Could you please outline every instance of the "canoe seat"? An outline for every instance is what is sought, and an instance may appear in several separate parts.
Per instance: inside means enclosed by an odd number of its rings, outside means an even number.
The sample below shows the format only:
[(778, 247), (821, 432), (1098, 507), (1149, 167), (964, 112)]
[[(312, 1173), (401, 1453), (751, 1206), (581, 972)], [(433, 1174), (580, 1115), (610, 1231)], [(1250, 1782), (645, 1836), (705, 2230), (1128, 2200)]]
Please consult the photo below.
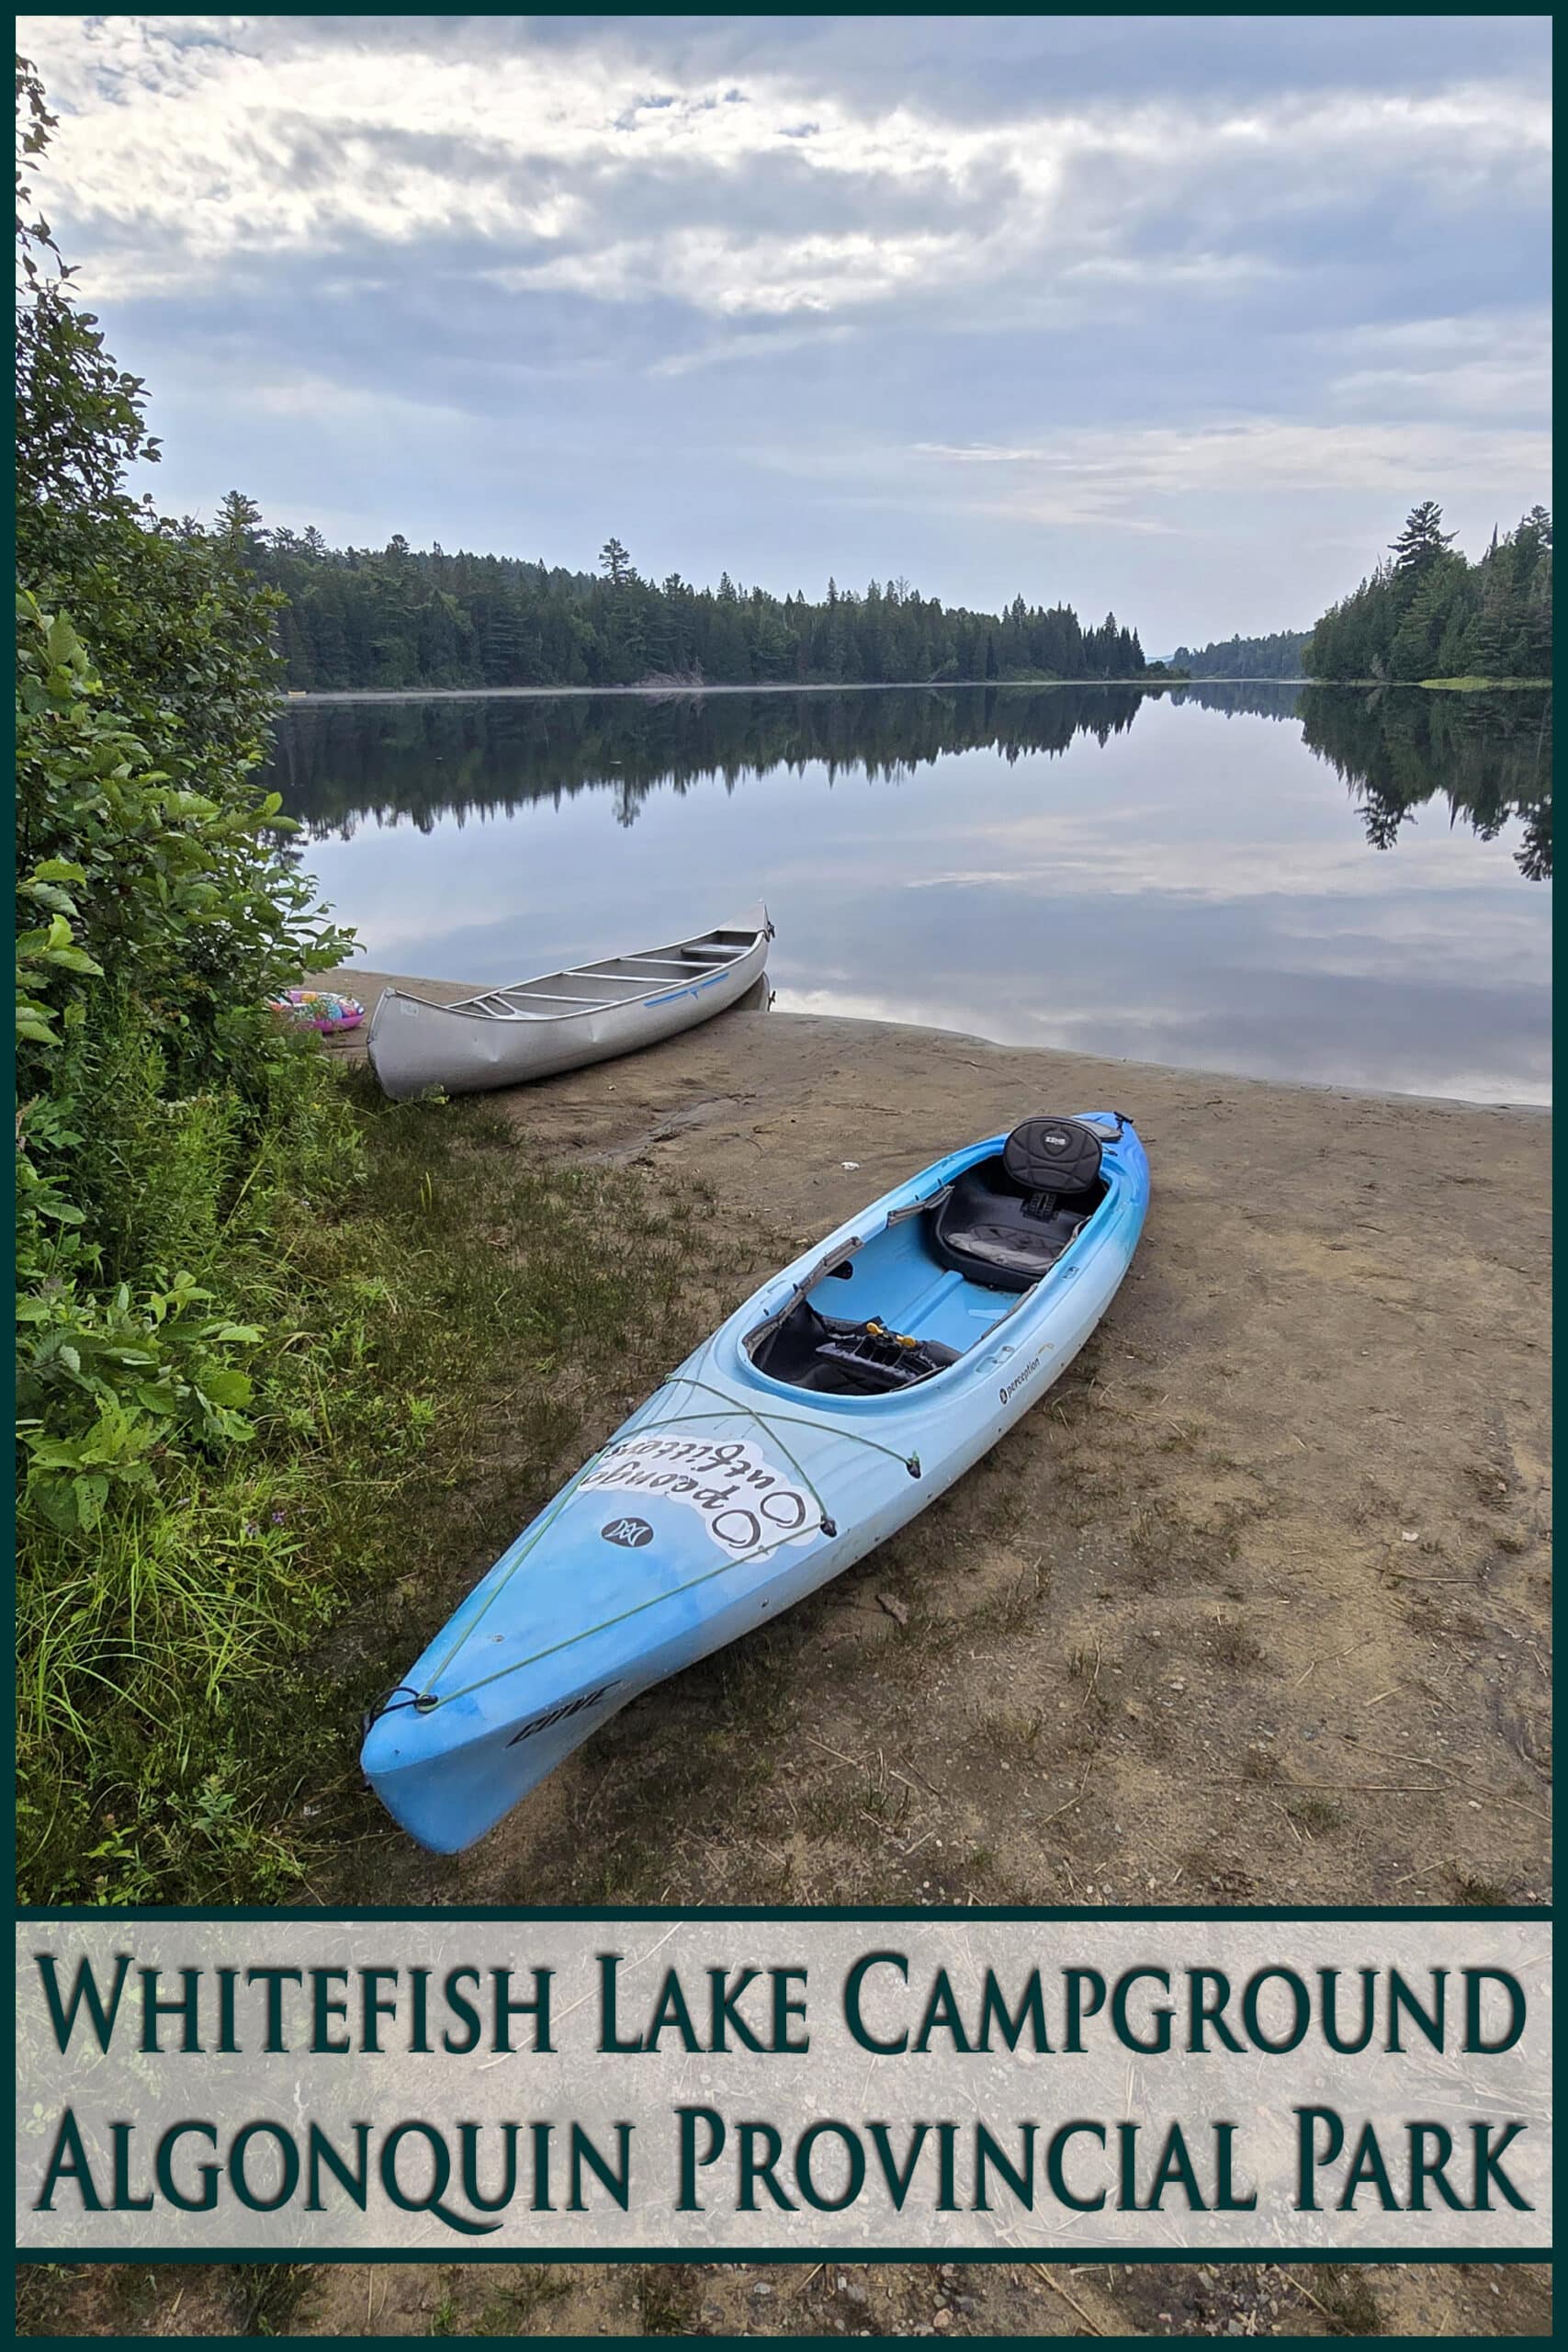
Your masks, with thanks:
[(1022, 1293), (1034, 1285), (1062, 1256), (1107, 1193), (1100, 1176), (1100, 1144), (1093, 1130), (1077, 1120), (1047, 1118), (1027, 1120), (1010, 1136), (1002, 1152), (966, 1170), (930, 1214), (930, 1239), (933, 1253), (942, 1264), (986, 1287)]

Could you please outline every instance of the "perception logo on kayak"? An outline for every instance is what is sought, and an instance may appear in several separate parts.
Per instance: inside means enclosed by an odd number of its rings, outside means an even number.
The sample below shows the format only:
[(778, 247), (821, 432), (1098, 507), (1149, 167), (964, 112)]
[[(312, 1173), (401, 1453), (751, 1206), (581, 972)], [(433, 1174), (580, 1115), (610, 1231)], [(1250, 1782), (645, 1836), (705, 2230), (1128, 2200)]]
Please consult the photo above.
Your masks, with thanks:
[(654, 1530), (645, 1519), (634, 1516), (622, 1516), (607, 1522), (600, 1531), (602, 1538), (610, 1544), (626, 1548), (642, 1548), (652, 1541)]
[(821, 1527), (821, 1507), (750, 1439), (638, 1437), (635, 1435), (615, 1442), (581, 1482), (584, 1489), (628, 1491), (674, 1501), (697, 1512), (713, 1540), (725, 1551), (740, 1555), (809, 1538)]

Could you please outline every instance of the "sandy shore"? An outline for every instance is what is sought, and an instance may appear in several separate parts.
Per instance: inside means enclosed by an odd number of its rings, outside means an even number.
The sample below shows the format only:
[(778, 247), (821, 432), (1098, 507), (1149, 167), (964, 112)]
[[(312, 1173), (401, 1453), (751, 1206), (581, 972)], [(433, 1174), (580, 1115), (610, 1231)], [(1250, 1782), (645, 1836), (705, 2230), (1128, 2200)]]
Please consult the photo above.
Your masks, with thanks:
[[(852, 1021), (739, 1012), (652, 1051), (496, 1097), (531, 1139), (569, 1159), (639, 1165), (671, 1187), (700, 1175), (720, 1193), (726, 1230), (753, 1237), (760, 1272), (945, 1149), (1041, 1109), (1122, 1108), (1135, 1119), (1151, 1155), (1155, 1201), (1135, 1264), (1101, 1330), (1057, 1390), (939, 1506), (777, 1629), (778, 1666), (790, 1689), (764, 1867), (750, 1815), (690, 1826), (667, 1853), (669, 1898), (711, 1902), (790, 1896), (1062, 1901), (1519, 1902), (1548, 1893), (1549, 1124), (1540, 1114), (1301, 1089), (988, 1045), (952, 1035)], [(644, 1701), (510, 1823), (457, 1864), (406, 1858), (411, 1895), (516, 1901), (611, 1768), (630, 1792), (689, 1715), (705, 1668)], [(833, 1831), (828, 1797), (880, 1757), (917, 1790), (894, 1836), (867, 1815)], [(339, 975), (371, 1004), (387, 976)]]

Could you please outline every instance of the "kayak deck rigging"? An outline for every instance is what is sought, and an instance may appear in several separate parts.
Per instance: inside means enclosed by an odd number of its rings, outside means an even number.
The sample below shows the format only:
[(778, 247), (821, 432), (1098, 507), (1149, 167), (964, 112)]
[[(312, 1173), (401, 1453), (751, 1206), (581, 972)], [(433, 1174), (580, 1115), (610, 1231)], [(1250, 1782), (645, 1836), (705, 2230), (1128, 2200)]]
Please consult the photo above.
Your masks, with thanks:
[[(583, 1626), (566, 1640), (553, 1644), (456, 1689), (437, 1690), (434, 1686), (465, 1648), (519, 1570), (608, 1449), (592, 1454), (537, 1522), (524, 1535), (504, 1577), (500, 1578), (479, 1612), (425, 1677), (423, 1689), (400, 1684), (368, 1718), (405, 1705), (426, 1714), (441, 1704), (461, 1699), (668, 1600), (778, 1548), (778, 1538), (765, 1540), (681, 1585), (656, 1591), (611, 1618)], [(854, 1428), (845, 1431), (837, 1423), (755, 1406), (686, 1373), (677, 1373), (660, 1394), (679, 1386), (716, 1400), (697, 1411), (633, 1420), (623, 1434), (644, 1437), (667, 1429), (738, 1418), (752, 1423), (770, 1437), (788, 1460), (818, 1509), (820, 1532), (830, 1538), (839, 1532), (811, 1476), (778, 1431), (780, 1423), (807, 1428), (820, 1436), (844, 1437), (900, 1463), (913, 1479), (921, 1476), (919, 1457)]]

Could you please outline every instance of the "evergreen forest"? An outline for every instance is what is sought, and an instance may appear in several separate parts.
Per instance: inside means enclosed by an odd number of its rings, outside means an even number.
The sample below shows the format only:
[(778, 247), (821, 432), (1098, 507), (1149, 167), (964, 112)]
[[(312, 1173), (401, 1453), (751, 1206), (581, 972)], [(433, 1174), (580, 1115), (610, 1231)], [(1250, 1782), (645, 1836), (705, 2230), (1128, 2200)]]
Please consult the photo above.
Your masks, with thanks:
[(1300, 681), (1303, 676), (1302, 657), (1308, 632), (1282, 630), (1258, 637), (1235, 636), (1223, 641), (1213, 641), (1198, 650), (1179, 646), (1172, 658), (1171, 667), (1196, 679), (1247, 680), (1259, 679)]
[(220, 535), (241, 543), (253, 575), (287, 599), (276, 622), (286, 685), (290, 691), (540, 686), (613, 687), (660, 682), (695, 684), (860, 684), (1001, 680), (1136, 681), (1150, 672), (1136, 631), (1111, 615), (1087, 627), (1070, 604), (1028, 605), (1021, 594), (996, 615), (947, 605), (897, 580), (849, 591), (830, 579), (820, 599), (738, 585), (726, 571), (716, 587), (697, 587), (673, 571), (658, 583), (643, 576), (618, 538), (608, 539), (592, 573), (506, 556), (412, 549), (400, 534), (382, 549), (329, 548), (318, 530), (265, 529), (257, 508), (236, 492), (221, 508)]
[(1303, 647), (1303, 662), (1307, 675), (1316, 680), (1472, 681), (1548, 681), (1551, 667), (1552, 524), (1549, 511), (1538, 504), (1506, 536), (1495, 529), (1486, 552), (1473, 564), (1455, 547), (1437, 501), (1426, 500), (1413, 509), (1386, 556), (1355, 591), (1325, 612)]

